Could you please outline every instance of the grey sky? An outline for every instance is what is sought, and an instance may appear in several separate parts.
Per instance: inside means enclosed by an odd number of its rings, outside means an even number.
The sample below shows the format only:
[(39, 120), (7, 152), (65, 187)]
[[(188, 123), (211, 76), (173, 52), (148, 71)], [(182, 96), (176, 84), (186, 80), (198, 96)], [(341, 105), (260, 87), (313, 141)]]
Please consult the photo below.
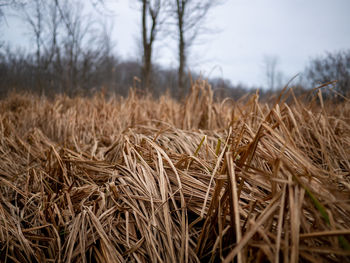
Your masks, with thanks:
[[(234, 83), (243, 83), (249, 85), (264, 85), (263, 62), (264, 56), (278, 56), (279, 60), (278, 68), (285, 74), (286, 78), (290, 78), (304, 69), (310, 58), (323, 54), (327, 51), (334, 51), (350, 48), (350, 0), (227, 0), (224, 4), (213, 9), (205, 24), (214, 31), (219, 30), (216, 34), (207, 36), (201, 40), (201, 44), (193, 47), (189, 66), (201, 72), (206, 76), (219, 76), (230, 79)], [(140, 17), (138, 9), (132, 8), (131, 1), (119, 0), (113, 5), (109, 3), (114, 1), (107, 1), (108, 5), (115, 10), (113, 37), (116, 43), (115, 51), (124, 58), (139, 56), (136, 41), (139, 31)], [(168, 38), (167, 40), (158, 42), (155, 57), (156, 61), (166, 65), (177, 66), (176, 47)], [(8, 26), (2, 26), (5, 39), (17, 45), (25, 42), (20, 22), (8, 17)]]

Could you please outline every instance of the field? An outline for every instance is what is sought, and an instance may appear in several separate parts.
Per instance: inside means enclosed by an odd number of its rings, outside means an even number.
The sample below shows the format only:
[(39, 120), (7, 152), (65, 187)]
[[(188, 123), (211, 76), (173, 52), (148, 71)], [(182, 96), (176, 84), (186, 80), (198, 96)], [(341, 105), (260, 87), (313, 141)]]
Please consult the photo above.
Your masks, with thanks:
[(311, 102), (305, 103), (286, 90), (272, 105), (259, 102), (258, 94), (238, 101), (228, 99), (214, 103), (213, 92), (205, 81), (198, 80), (184, 103), (180, 103), (167, 96), (156, 99), (140, 95), (131, 90), (128, 98), (108, 97), (101, 92), (89, 98), (57, 96), (53, 99), (31, 95), (12, 94), (0, 102), (0, 262), (254, 262), (349, 262), (350, 250), (350, 104), (348, 100), (337, 104), (323, 102), (321, 88)]

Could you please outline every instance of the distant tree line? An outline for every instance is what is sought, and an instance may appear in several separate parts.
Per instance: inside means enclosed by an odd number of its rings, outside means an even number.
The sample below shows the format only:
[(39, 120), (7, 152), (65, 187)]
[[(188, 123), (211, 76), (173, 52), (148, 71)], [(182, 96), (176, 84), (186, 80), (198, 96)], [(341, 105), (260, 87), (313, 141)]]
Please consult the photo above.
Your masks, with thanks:
[(65, 0), (32, 0), (28, 2), (12, 4), (17, 14), (22, 18), (30, 36), (35, 44), (34, 52), (30, 53), (4, 46), (0, 55), (1, 74), (2, 84), (1, 90), (9, 88), (24, 89), (28, 88), (41, 93), (63, 92), (72, 93), (98, 86), (111, 84), (114, 66), (116, 65), (116, 58), (112, 52), (112, 44), (107, 29), (107, 25), (94, 20), (82, 12), (83, 8), (82, 3)]
[(328, 90), (329, 96), (335, 95), (346, 96), (350, 96), (350, 49), (346, 50), (330, 53), (332, 52), (328, 52), (325, 56), (312, 59), (309, 66), (307, 68), (305, 74), (306, 79), (308, 80), (310, 84), (317, 85), (323, 84), (329, 82), (336, 81), (336, 83), (330, 84), (336, 92), (335, 94)]
[[(59, 93), (65, 93), (69, 95), (82, 94), (89, 94), (102, 88), (107, 91), (119, 94), (123, 96), (127, 95), (129, 88), (133, 86), (144, 92), (151, 92), (155, 97), (167, 91), (176, 98), (181, 99), (189, 89), (191, 80), (200, 77), (197, 73), (188, 70), (188, 57), (190, 49), (198, 36), (205, 33), (203, 26), (204, 21), (210, 9), (220, 1), (180, 0), (136, 0), (137, 5), (140, 9), (141, 19), (141, 39), (142, 53), (140, 58), (132, 60), (121, 60), (113, 50), (114, 45), (110, 37), (110, 25), (104, 21), (98, 20), (88, 13), (84, 12), (84, 5), (82, 1), (59, 0), (44, 0), (16, 1), (4, 1), (0, 8), (0, 20), (3, 20), (9, 10), (22, 19), (34, 44), (33, 50), (28, 52), (18, 47), (12, 47), (0, 40), (0, 95), (4, 96), (9, 90), (30, 91), (48, 95)], [(330, 53), (326, 56), (313, 59), (303, 74), (305, 78), (304, 84), (296, 84), (296, 92), (301, 93), (307, 88), (315, 87), (317, 84), (337, 80), (334, 90), (342, 96), (348, 95), (350, 90), (350, 50), (334, 53)], [(160, 41), (164, 35), (171, 35), (177, 41), (178, 63), (177, 68), (164, 68), (153, 61), (153, 50), (155, 41)], [(209, 82), (213, 87), (215, 96), (219, 98), (230, 97), (237, 99), (243, 96), (248, 92), (254, 93), (258, 87), (248, 87), (242, 84), (233, 85), (230, 81), (222, 78), (210, 78)], [(265, 58), (266, 77), (268, 90), (262, 88), (259, 96), (269, 98), (281, 88), (280, 72), (276, 71), (277, 58)], [(93, 2), (104, 4), (103, 0)]]

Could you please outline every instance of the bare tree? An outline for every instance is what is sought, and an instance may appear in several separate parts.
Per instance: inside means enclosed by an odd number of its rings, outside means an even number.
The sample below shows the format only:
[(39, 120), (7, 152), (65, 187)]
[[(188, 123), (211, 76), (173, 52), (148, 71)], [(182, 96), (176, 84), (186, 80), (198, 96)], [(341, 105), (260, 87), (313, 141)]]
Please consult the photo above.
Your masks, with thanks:
[(13, 9), (20, 18), (24, 20), (29, 29), (29, 34), (35, 42), (35, 60), (31, 59), (31, 66), (35, 69), (34, 74), (30, 74), (37, 80), (35, 86), (41, 92), (48, 87), (57, 91), (71, 93), (78, 89), (90, 87), (96, 83), (104, 82), (100, 73), (103, 68), (112, 72), (112, 64), (116, 61), (111, 56), (111, 40), (108, 35), (105, 21), (100, 21), (92, 17), (92, 14), (84, 11), (84, 2), (81, 0), (35, 0), (13, 4)]
[(269, 55), (270, 56), (265, 56), (263, 60), (263, 66), (265, 77), (267, 90), (268, 89), (272, 91), (275, 90), (277, 82), (281, 82), (281, 73), (277, 71), (278, 61), (279, 63), (278, 57)]
[(46, 16), (45, 23), (47, 24), (48, 30), (48, 36), (49, 42), (47, 46), (46, 53), (47, 57), (46, 66), (50, 64), (55, 60), (59, 62), (60, 62), (59, 36), (59, 31), (61, 24), (58, 2), (56, 1), (47, 1), (48, 10), (47, 12), (48, 16)]
[(43, 72), (43, 62), (42, 58), (46, 43), (44, 36), (45, 26), (44, 17), (46, 13), (46, 2), (42, 0), (34, 0), (30, 2), (24, 2), (17, 5), (24, 20), (29, 27), (33, 38), (35, 43), (36, 51), (35, 50), (36, 58), (35, 66), (36, 70), (35, 74), (36, 84), (36, 88), (38, 88), (40, 92), (43, 92), (43, 85), (41, 76)]
[[(54, 0), (61, 23), (58, 29), (53, 26), (51, 31), (53, 35), (54, 42), (52, 44), (52, 49), (56, 50), (55, 57), (56, 57), (55, 64), (58, 72), (61, 72), (62, 84), (64, 91), (71, 92), (75, 90), (84, 88), (84, 86), (91, 86), (93, 81), (93, 76), (92, 71), (98, 72), (104, 62), (104, 67), (111, 56), (111, 40), (108, 36), (109, 33), (106, 27), (106, 23), (102, 23), (92, 18), (91, 13), (84, 13), (84, 5), (83, 1)], [(54, 30), (60, 30), (61, 38), (56, 40)], [(59, 46), (54, 41), (60, 41)], [(53, 21), (53, 16), (51, 16)]]
[(185, 69), (187, 61), (188, 53), (189, 48), (194, 42), (198, 35), (204, 33), (203, 28), (203, 23), (210, 9), (220, 2), (216, 0), (169, 0), (170, 12), (173, 17), (174, 17), (177, 28), (178, 54), (179, 65), (178, 68), (178, 86), (180, 97), (183, 97), (185, 92)]
[(307, 79), (312, 86), (316, 84), (325, 83), (336, 80), (337, 82), (335, 88), (337, 91), (343, 95), (350, 95), (350, 50), (340, 51), (331, 53), (327, 53), (326, 56), (316, 58), (312, 59), (309, 66), (306, 70), (305, 74)]
[(164, 7), (164, 1), (160, 0), (140, 0), (142, 7), (142, 46), (143, 50), (142, 65), (142, 73), (143, 85), (144, 89), (148, 91), (152, 91), (151, 88), (152, 62), (152, 58), (153, 46), (157, 36), (164, 21), (161, 17), (161, 13)]

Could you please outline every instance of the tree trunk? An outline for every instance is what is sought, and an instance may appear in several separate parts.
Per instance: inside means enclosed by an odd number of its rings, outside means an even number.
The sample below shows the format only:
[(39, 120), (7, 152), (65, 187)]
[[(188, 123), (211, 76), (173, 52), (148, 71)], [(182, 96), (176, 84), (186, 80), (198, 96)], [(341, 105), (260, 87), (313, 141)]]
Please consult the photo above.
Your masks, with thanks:
[(185, 43), (184, 30), (184, 19), (186, 3), (185, 1), (181, 1), (177, 0), (177, 12), (179, 40), (178, 45), (179, 43), (179, 58), (178, 79), (178, 83), (179, 99), (183, 98), (185, 94), (185, 80), (184, 75), (186, 59), (185, 47), (186, 47)]
[(151, 87), (151, 73), (152, 69), (151, 62), (151, 56), (152, 52), (151, 47), (150, 45), (146, 45), (144, 51), (144, 60), (142, 72), (143, 78), (143, 82), (144, 88), (146, 92), (151, 92), (150, 85)]
[(184, 97), (185, 93), (185, 76), (184, 72), (185, 68), (185, 57), (186, 59), (185, 52), (185, 45), (183, 33), (184, 32), (180, 31), (179, 51), (179, 59), (178, 78), (178, 90), (179, 88), (180, 99), (182, 99)]
[(151, 64), (152, 44), (153, 43), (148, 43), (147, 30), (147, 14), (148, 2), (147, 0), (143, 0), (142, 11), (142, 22), (143, 52), (143, 62), (142, 73), (143, 87), (146, 92), (150, 92), (150, 85), (151, 69), (152, 71)]

